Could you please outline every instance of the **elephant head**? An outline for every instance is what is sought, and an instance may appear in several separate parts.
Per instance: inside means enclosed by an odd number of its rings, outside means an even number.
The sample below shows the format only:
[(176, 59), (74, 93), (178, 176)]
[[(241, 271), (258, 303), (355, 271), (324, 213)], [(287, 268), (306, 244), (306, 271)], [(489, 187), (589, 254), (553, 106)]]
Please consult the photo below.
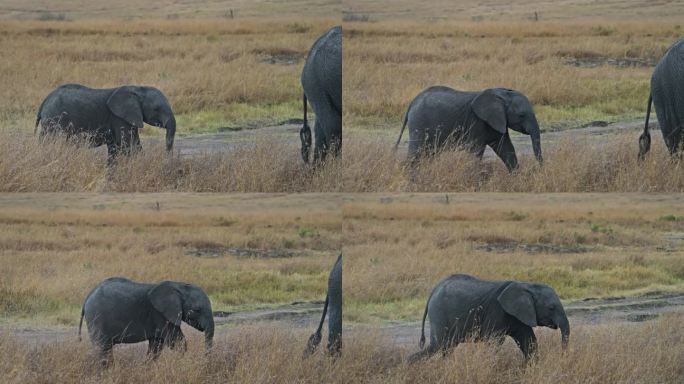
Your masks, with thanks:
[(530, 327), (539, 326), (545, 326), (554, 329), (560, 328), (561, 332), (561, 339), (563, 348), (567, 347), (570, 331), (568, 320), (560, 300), (553, 289), (547, 285), (527, 283), (511, 282), (500, 294), (497, 299), (504, 311)]
[(532, 106), (527, 97), (519, 92), (508, 89), (487, 89), (479, 94), (472, 102), (472, 109), (476, 116), (488, 124), (491, 128), (504, 135), (507, 133), (507, 127), (519, 132), (530, 135), (534, 154), (536, 158), (540, 163), (543, 161), (540, 141), (540, 129)]
[(143, 127), (143, 122), (158, 127), (166, 129), (166, 150), (171, 151), (173, 146), (176, 128), (176, 122), (175, 117), (169, 102), (162, 92), (153, 87), (131, 86), (123, 86), (116, 89), (111, 95), (107, 101), (107, 106), (113, 114), (127, 122), (132, 126), (139, 129)]
[(214, 332), (214, 324), (212, 308), (210, 301), (206, 294), (198, 287), (189, 284), (166, 281), (158, 284), (148, 292), (148, 297), (153, 308), (159, 312), (170, 323), (177, 327), (181, 325), (182, 320), (194, 328), (205, 333), (205, 345), (208, 350), (212, 347)]

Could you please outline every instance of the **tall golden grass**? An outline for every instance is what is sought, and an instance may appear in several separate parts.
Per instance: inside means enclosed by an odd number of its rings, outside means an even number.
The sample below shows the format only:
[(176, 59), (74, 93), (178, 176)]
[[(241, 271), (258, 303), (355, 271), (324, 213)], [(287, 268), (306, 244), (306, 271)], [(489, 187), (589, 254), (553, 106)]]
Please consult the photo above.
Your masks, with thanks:
[(38, 383), (51, 382), (112, 383), (353, 383), (430, 383), (453, 382), (486, 383), (580, 383), (599, 382), (622, 383), (680, 383), (683, 375), (684, 344), (680, 330), (684, 323), (682, 316), (672, 316), (655, 322), (604, 326), (574, 326), (569, 349), (562, 354), (557, 334), (550, 331), (537, 331), (540, 346), (537, 359), (525, 365), (517, 348), (508, 340), (502, 347), (491, 343), (465, 343), (448, 356), (408, 366), (403, 358), (415, 348), (397, 347), (377, 333), (346, 334), (343, 357), (333, 361), (320, 353), (308, 359), (299, 359), (307, 336), (304, 332), (270, 327), (247, 327), (216, 337), (214, 351), (205, 356), (198, 336), (190, 335), (189, 348), (185, 354), (165, 351), (156, 362), (146, 362), (142, 348), (115, 348), (115, 363), (109, 370), (98, 370), (95, 360), (86, 343), (67, 341), (31, 346), (11, 336), (0, 335), (0, 378), (6, 382)]
[(656, 18), (674, 21), (681, 17), (684, 11), (676, 3), (664, 1), (618, 0), (594, 2), (580, 2), (573, 0), (555, 0), (551, 2), (542, 0), (529, 0), (512, 2), (505, 0), (492, 0), (485, 2), (477, 0), (434, 0), (418, 3), (411, 0), (345, 0), (343, 6), (345, 20), (364, 19), (371, 22), (391, 20), (421, 20), (433, 22), (448, 21), (468, 22), (475, 21), (494, 21), (505, 23), (535, 20), (535, 12), (539, 21), (589, 20), (594, 21), (617, 20), (631, 20), (649, 18)]
[(518, 155), (520, 166), (518, 172), (508, 173), (502, 161), (495, 157), (481, 161), (467, 151), (461, 150), (445, 150), (433, 158), (422, 159), (414, 169), (407, 163), (405, 152), (395, 152), (392, 145), (385, 140), (364, 138), (360, 136), (348, 137), (343, 160), (344, 190), (356, 192), (381, 192), (385, 191), (406, 192), (619, 192), (684, 192), (684, 163), (670, 157), (663, 145), (655, 145), (644, 163), (638, 162), (636, 137), (631, 134), (623, 134), (610, 141), (592, 143), (587, 140), (566, 139), (544, 150), (544, 162), (541, 167), (531, 155)]
[(347, 138), (343, 155), (340, 159), (331, 159), (320, 167), (307, 166), (301, 160), (298, 146), (266, 136), (258, 136), (255, 142), (238, 144), (232, 150), (179, 157), (167, 155), (161, 146), (151, 145), (132, 157), (121, 157), (115, 167), (107, 169), (105, 152), (70, 144), (58, 138), (41, 142), (36, 138), (19, 132), (1, 132), (0, 149), (0, 192), (66, 192), (73, 191), (96, 192), (157, 192), (176, 191), (201, 192), (521, 192), (684, 192), (684, 163), (670, 157), (663, 145), (654, 145), (645, 162), (638, 162), (636, 138), (629, 134), (619, 135), (613, 140), (598, 144), (569, 138), (544, 149), (544, 163), (541, 167), (531, 155), (519, 155), (520, 169), (514, 173), (508, 173), (499, 158), (480, 160), (464, 150), (444, 151), (434, 158), (424, 159), (413, 169), (407, 164), (405, 152), (394, 152), (392, 145), (383, 140), (368, 139), (353, 135)]
[(15, 132), (4, 131), (0, 146), (0, 191), (9, 192), (68, 192), (72, 191), (151, 192), (178, 191), (209, 192), (274, 192), (335, 191), (341, 189), (342, 163), (331, 158), (323, 167), (306, 166), (301, 159), (298, 147), (263, 135), (251, 144), (237, 145), (235, 149), (227, 152), (198, 154), (190, 157), (169, 156), (161, 146), (150, 146), (131, 157), (119, 157), (116, 166), (108, 169), (106, 165), (106, 155), (103, 151), (68, 143), (62, 138), (47, 139), (41, 143), (38, 138)]

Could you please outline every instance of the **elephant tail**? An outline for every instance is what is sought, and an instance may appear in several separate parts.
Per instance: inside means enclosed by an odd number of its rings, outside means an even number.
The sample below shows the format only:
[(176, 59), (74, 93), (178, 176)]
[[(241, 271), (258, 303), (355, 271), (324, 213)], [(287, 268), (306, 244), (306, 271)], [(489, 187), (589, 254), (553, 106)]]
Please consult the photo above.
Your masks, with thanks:
[(403, 124), (401, 129), (400, 134), (394, 148), (395, 152), (397, 150), (399, 145), (404, 131), (407, 124), (408, 116), (408, 109), (407, 112), (405, 114)]
[(85, 309), (86, 308), (82, 307), (78, 331), (78, 340), (79, 342), (82, 340), (81, 335), (81, 333), (83, 321)]
[(309, 162), (309, 156), (310, 150), (312, 143), (312, 139), (311, 130), (308, 123), (307, 102), (307, 98), (306, 93), (303, 93), (303, 125), (300, 131), (300, 138), (302, 146), (301, 149), (301, 154), (304, 162), (307, 163)]
[(647, 113), (645, 123), (644, 132), (647, 133), (648, 133), (649, 129), (649, 122), (652, 104), (652, 94), (649, 94), (649, 96), (647, 104)]
[(428, 298), (428, 302), (426, 304), (424, 314), (422, 319), (421, 334), (419, 345), (420, 349), (423, 349), (425, 344), (425, 340), (426, 340), (424, 331), (425, 325), (425, 321), (427, 316), (429, 303), (431, 296)]
[(307, 346), (304, 352), (304, 357), (311, 355), (315, 350), (320, 343), (322, 338), (322, 334), (321, 333), (325, 318), (327, 313), (329, 301), (329, 294), (326, 294), (326, 297), (324, 305), (323, 312), (320, 322), (317, 329), (310, 337), (307, 343)]
[(647, 108), (647, 112), (646, 116), (644, 129), (643, 133), (639, 136), (639, 153), (638, 158), (640, 161), (644, 160), (645, 156), (650, 150), (651, 138), (649, 131), (649, 120), (651, 111), (652, 103), (652, 94), (650, 94), (648, 99)]

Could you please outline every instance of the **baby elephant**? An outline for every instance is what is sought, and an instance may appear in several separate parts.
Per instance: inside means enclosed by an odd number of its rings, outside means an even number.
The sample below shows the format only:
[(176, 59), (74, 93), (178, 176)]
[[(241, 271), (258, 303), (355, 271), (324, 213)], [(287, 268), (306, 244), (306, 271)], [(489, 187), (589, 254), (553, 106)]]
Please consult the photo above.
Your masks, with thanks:
[(123, 343), (135, 343), (147, 340), (149, 342), (148, 353), (156, 358), (164, 346), (175, 347), (181, 344), (185, 347), (185, 340), (180, 328), (182, 320), (196, 329), (205, 333), (205, 344), (207, 349), (211, 348), (214, 332), (213, 314), (209, 298), (201, 288), (190, 284), (167, 281), (156, 284), (147, 284), (134, 282), (125, 278), (115, 277), (104, 280), (90, 292), (83, 305), (79, 327), (79, 341), (84, 316), (85, 317), (91, 341), (99, 350), (103, 365), (108, 365), (112, 358), (113, 345)]
[(424, 328), (426, 315), (430, 315), (430, 344), (428, 348), (410, 356), (408, 361), (413, 362), (430, 356), (440, 350), (444, 353), (467, 339), (478, 340), (490, 337), (498, 337), (501, 342), (506, 335), (513, 337), (527, 360), (534, 354), (536, 347), (536, 337), (531, 327), (545, 326), (555, 329), (560, 328), (563, 348), (567, 346), (570, 330), (568, 320), (560, 300), (552, 288), (543, 284), (508, 281), (491, 281), (483, 280), (467, 275), (457, 274), (448, 277), (437, 284), (429, 297), (422, 322), (422, 331), (420, 343), (421, 350), (425, 342)]

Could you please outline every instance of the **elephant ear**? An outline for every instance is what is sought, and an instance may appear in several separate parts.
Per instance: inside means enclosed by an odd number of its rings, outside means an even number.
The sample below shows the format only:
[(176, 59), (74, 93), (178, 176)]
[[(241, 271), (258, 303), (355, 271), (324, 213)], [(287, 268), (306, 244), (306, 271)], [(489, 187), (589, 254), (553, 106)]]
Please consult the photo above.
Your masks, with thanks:
[(152, 288), (148, 293), (148, 297), (154, 309), (155, 309), (165, 317), (168, 321), (176, 326), (180, 326), (182, 317), (182, 306), (181, 293), (170, 284), (167, 282), (163, 282)]
[(495, 130), (502, 134), (506, 134), (507, 122), (504, 101), (491, 90), (485, 90), (478, 95), (472, 102), (472, 109), (476, 116), (485, 122)]
[(114, 91), (107, 101), (107, 106), (113, 114), (135, 127), (139, 128), (143, 128), (143, 113), (140, 99), (132, 87), (128, 86), (118, 88)]
[(535, 327), (537, 325), (536, 316), (536, 312), (533, 298), (531, 293), (521, 284), (513, 282), (508, 285), (498, 297), (497, 300), (501, 305), (505, 312), (513, 316), (523, 323), (531, 327)]

